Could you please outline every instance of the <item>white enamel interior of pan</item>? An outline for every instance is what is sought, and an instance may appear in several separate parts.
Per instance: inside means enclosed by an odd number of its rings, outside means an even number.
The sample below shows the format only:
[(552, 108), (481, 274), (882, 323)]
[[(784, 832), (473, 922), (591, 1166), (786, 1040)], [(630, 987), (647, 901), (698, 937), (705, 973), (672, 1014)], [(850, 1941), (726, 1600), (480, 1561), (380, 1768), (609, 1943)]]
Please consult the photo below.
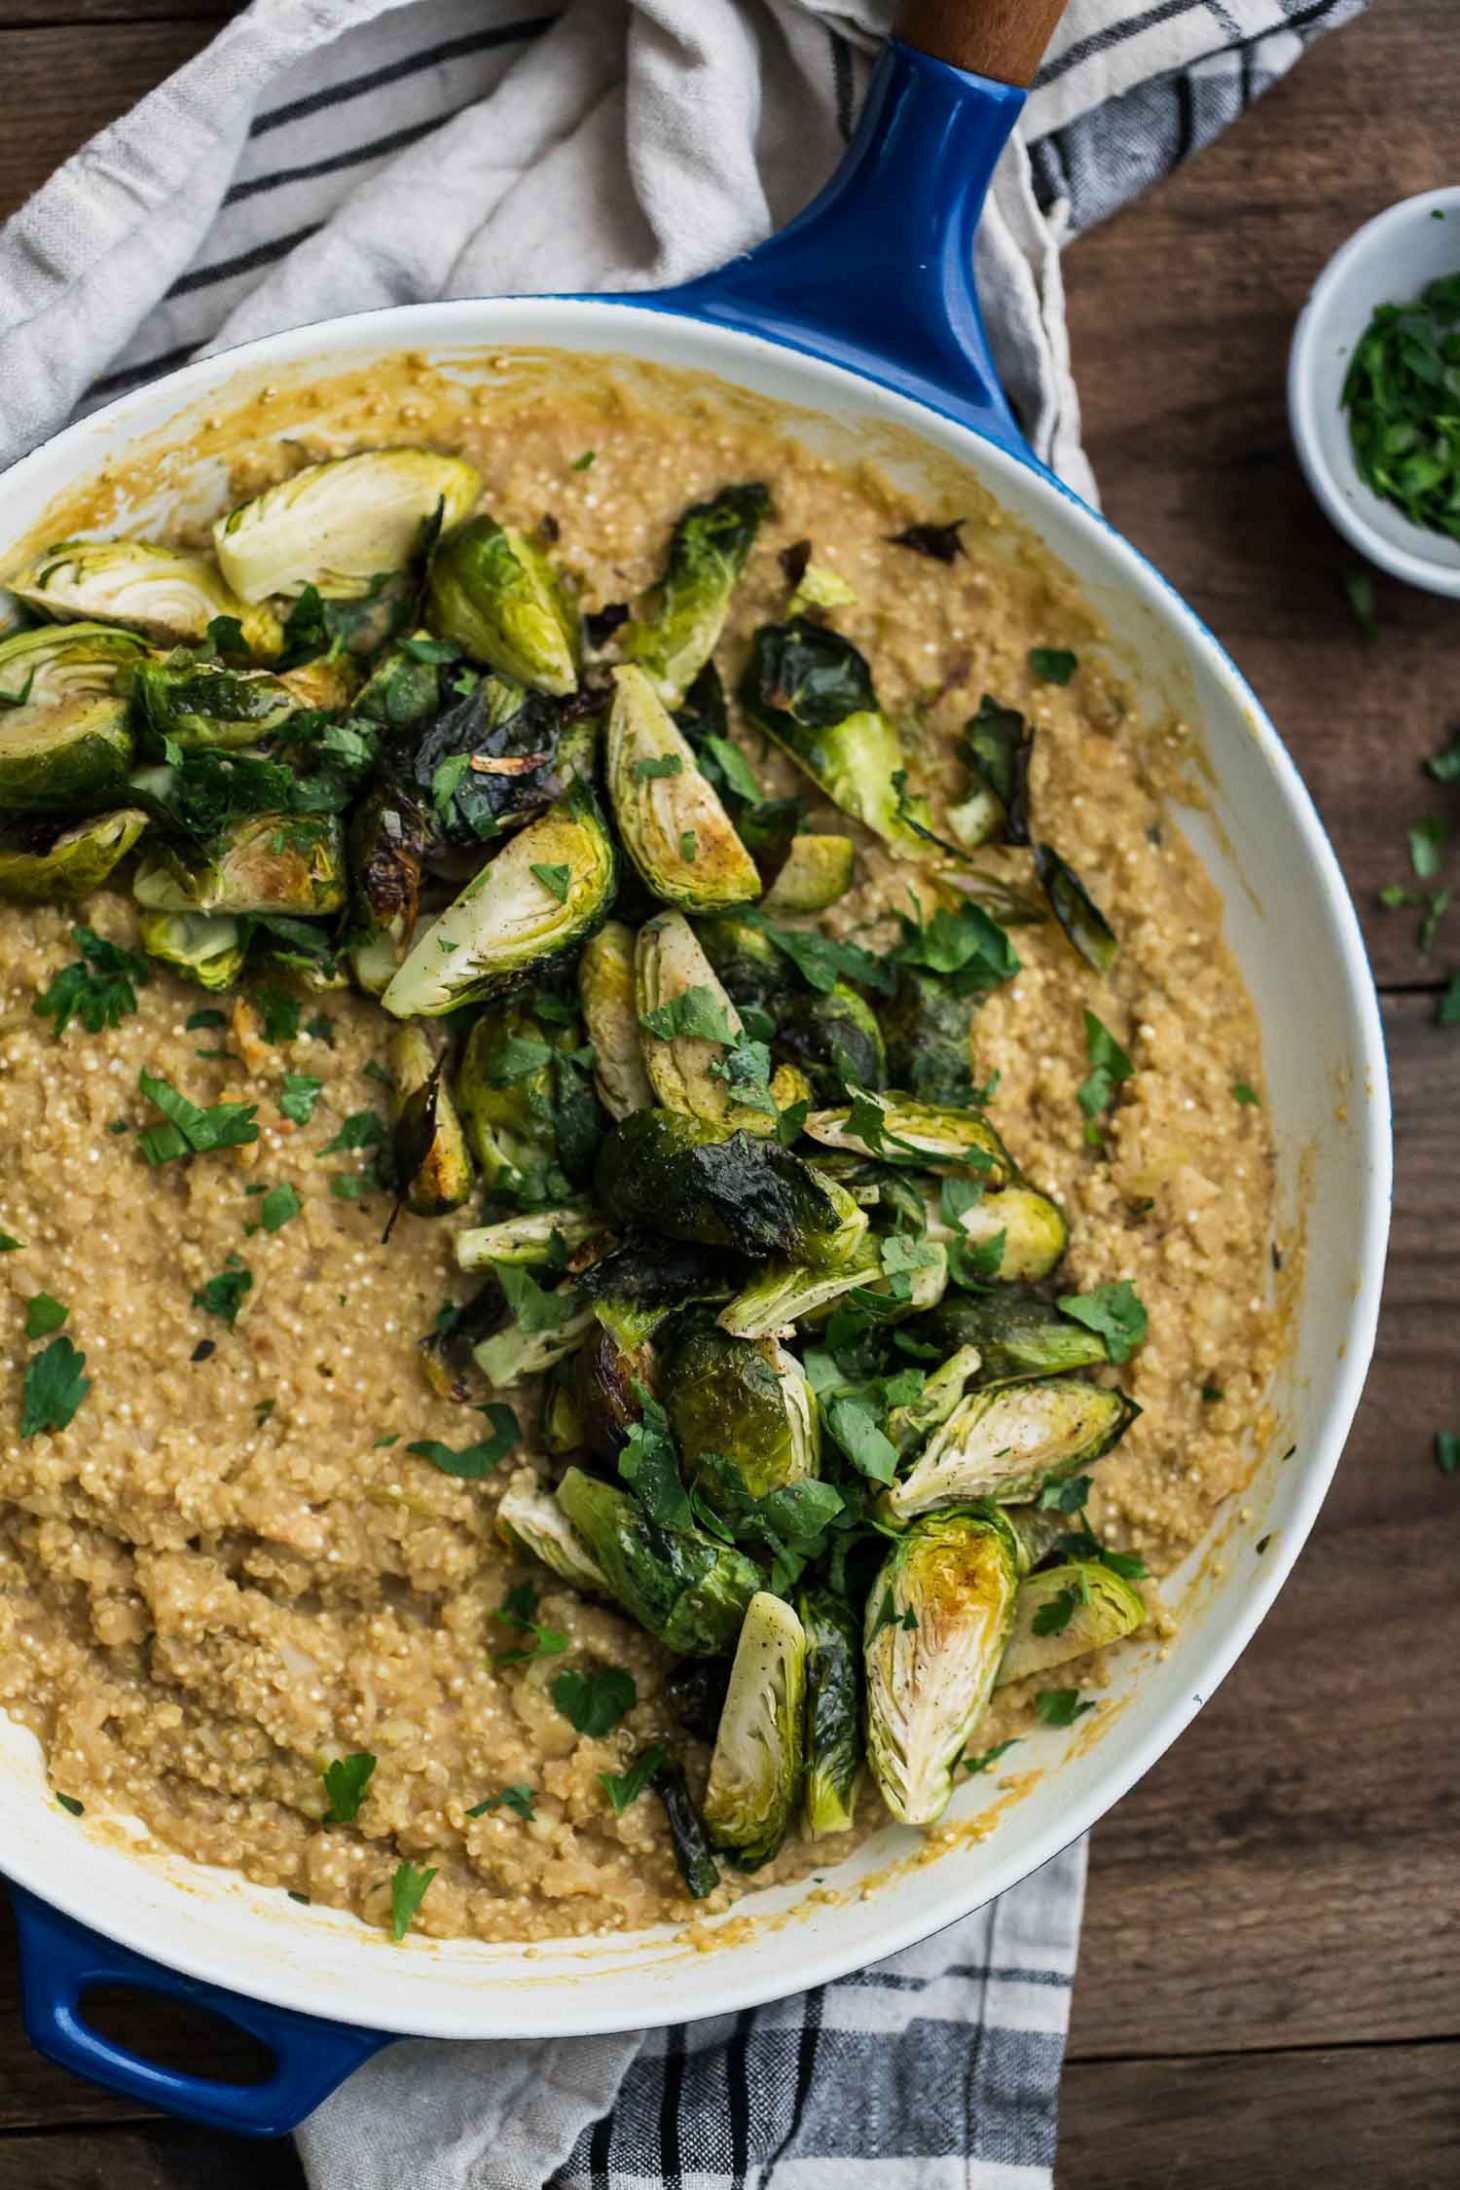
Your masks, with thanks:
[(1372, 1346), (1389, 1209), (1389, 1123), (1381, 1031), (1359, 932), (1338, 868), (1302, 785), (1253, 696), (1202, 626), (1130, 548), (1062, 490), (955, 424), (809, 356), (658, 313), (589, 302), (522, 300), (410, 307), (291, 333), (199, 365), (115, 404), (25, 460), (7, 477), (0, 561), (57, 496), (162, 427), (179, 437), (254, 384), (316, 370), (323, 378), (385, 353), (476, 354), (477, 366), (510, 345), (629, 355), (712, 373), (766, 397), (821, 413), (820, 444), (855, 459), (873, 428), (915, 429), (944, 471), (950, 456), (964, 464), (1073, 573), (1122, 666), (1140, 663), (1144, 688), (1201, 726), (1212, 774), (1209, 809), (1186, 820), (1225, 901), (1228, 936), (1256, 1002), (1279, 1153), (1280, 1222), (1306, 1234), (1306, 1279), (1277, 1396), (1281, 1426), (1246, 1498), (1250, 1522), (1224, 1521), (1221, 1565), (1199, 1555), (1167, 1587), (1183, 1623), (1165, 1652), (1126, 1652), (1098, 1711), (1067, 1734), (1041, 1729), (1009, 1757), (1019, 1791), (984, 1777), (961, 1790), (949, 1820), (973, 1828), (931, 1855), (916, 1835), (890, 1826), (854, 1858), (794, 1886), (766, 1890), (705, 1931), (729, 1933), (708, 1952), (672, 1930), (526, 1948), (410, 1938), (399, 1947), (347, 1917), (147, 1849), (134, 1853), (120, 1824), (68, 1818), (47, 1794), (34, 1741), (0, 1720), (0, 1870), (91, 1927), (182, 1971), (275, 2003), (381, 2029), (469, 2038), (598, 2032), (704, 2016), (777, 1997), (866, 1964), (940, 1928), (1026, 1876), (1089, 1826), (1161, 1755), (1230, 1667), (1275, 1596), (1313, 1521), (1343, 1446)]

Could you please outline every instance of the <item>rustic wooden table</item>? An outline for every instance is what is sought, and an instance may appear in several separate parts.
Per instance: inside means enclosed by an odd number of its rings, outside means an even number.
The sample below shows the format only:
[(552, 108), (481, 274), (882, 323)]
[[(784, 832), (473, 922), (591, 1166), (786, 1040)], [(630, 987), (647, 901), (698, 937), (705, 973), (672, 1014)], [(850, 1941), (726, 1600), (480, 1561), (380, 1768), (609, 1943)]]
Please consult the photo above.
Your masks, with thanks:
[[(1460, 802), (1419, 773), (1460, 717), (1460, 609), (1378, 580), (1379, 641), (1361, 641), (1341, 584), (1352, 559), (1315, 511), (1298, 474), (1284, 423), (1283, 370), (1289, 332), (1311, 278), (1352, 227), (1395, 198), (1453, 179), (1460, 110), (1456, 0), (1379, 0), (1367, 17), (1322, 45), (1242, 123), (1152, 197), (1079, 244), (1067, 260), (1074, 347), (1090, 449), (1113, 521), (1151, 554), (1243, 664), (1305, 772), (1362, 908), (1381, 988), (1395, 1083), (1399, 1157), (1395, 1230), (1378, 1358), (1348, 1455), (1317, 1531), (1280, 1603), (1235, 1672), (1174, 1751), (1097, 1831), (1064, 2103), (1060, 2190), (1437, 2190), (1460, 2181), (1459, 1753), (1446, 1688), (1460, 1657), (1460, 1484), (1443, 1480), (1431, 1457), (1435, 1429), (1460, 1430), (1460, 1160), (1460, 1033), (1434, 1023), (1441, 976), (1460, 960), (1460, 911), (1428, 960), (1416, 954), (1413, 917), (1378, 910), (1378, 888), (1406, 875), (1406, 827), (1432, 809), (1460, 831)], [(230, 0), (0, 0), (0, 209), (8, 210), (79, 142), (207, 40)], [(0, 1936), (0, 2188), (278, 2190), (302, 2181), (289, 2147), (251, 2148), (162, 2121), (56, 2072), (30, 2052), (20, 2030), (13, 1939)], [(186, 2066), (228, 2070), (239, 2048), (185, 2031), (171, 2040)]]

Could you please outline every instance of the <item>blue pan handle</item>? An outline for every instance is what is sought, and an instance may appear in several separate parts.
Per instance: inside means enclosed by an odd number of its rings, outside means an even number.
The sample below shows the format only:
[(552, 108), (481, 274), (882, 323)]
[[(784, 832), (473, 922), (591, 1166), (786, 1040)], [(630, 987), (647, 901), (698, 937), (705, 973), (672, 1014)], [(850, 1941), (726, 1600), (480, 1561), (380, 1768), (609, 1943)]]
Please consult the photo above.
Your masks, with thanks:
[(692, 283), (624, 300), (748, 331), (833, 361), (973, 427), (1027, 461), (1030, 455), (997, 378), (979, 309), (973, 274), (974, 237), (995, 163), (1025, 100), (1023, 90), (954, 67), (894, 38), (879, 57), (856, 134), (833, 180), (793, 222), (764, 244)]
[[(20, 1934), (23, 2020), (28, 2038), (38, 2051), (61, 2066), (112, 2091), (219, 2130), (259, 2137), (276, 2137), (290, 2132), (357, 2068), (391, 2040), (388, 2035), (277, 2008), (169, 1970), (94, 1933), (18, 1887), (10, 1891)], [(262, 2043), (274, 2057), (274, 2071), (260, 2084), (235, 2084), (192, 2076), (160, 2067), (99, 2034), (82, 2018), (83, 1993), (97, 1985), (122, 1986), (191, 2004), (238, 2026)]]

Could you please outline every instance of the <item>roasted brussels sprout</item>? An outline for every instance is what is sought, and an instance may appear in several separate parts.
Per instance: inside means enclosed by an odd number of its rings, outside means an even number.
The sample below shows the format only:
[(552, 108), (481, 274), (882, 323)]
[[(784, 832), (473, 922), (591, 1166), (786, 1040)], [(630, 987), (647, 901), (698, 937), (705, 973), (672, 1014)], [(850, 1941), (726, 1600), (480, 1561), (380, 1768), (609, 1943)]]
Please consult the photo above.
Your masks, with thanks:
[(343, 838), (339, 822), (329, 815), (251, 814), (227, 823), (209, 848), (191, 857), (178, 849), (160, 846), (145, 855), (133, 887), (138, 902), (151, 911), (293, 915), (305, 918), (325, 916), (341, 910), (346, 894)]
[(605, 1138), (596, 1173), (597, 1198), (611, 1220), (659, 1231), (670, 1238), (735, 1248), (757, 1259), (789, 1251), (808, 1266), (827, 1269), (847, 1262), (866, 1231), (867, 1217), (834, 1182), (820, 1179), (807, 1165), (778, 1145), (737, 1132), (725, 1139), (699, 1121), (657, 1109), (636, 1113), (616, 1124)]
[(1060, 1540), (1070, 1533), (1070, 1517), (1054, 1509), (1032, 1504), (1004, 1506), (1003, 1515), (1015, 1540), (1021, 1577), (1026, 1576), (1060, 1544)]
[(946, 1347), (977, 1346), (982, 1356), (981, 1377), (988, 1383), (1064, 1374), (1108, 1360), (1104, 1338), (1061, 1314), (1053, 1305), (1028, 1290), (1011, 1286), (992, 1293), (948, 1294), (914, 1334)]
[(78, 622), (61, 625), (43, 625), (15, 632), (0, 642), (0, 700), (6, 708), (28, 706), (38, 709), (54, 709), (76, 700), (115, 696), (125, 668), (148, 655), (147, 643), (140, 635), (101, 623)]
[(443, 536), (432, 553), (426, 595), (426, 618), (433, 632), (458, 644), (475, 661), (531, 687), (561, 697), (574, 692), (578, 681), (578, 623), (543, 552), (524, 535), (482, 512)]
[(722, 1656), (734, 1648), (747, 1607), (760, 1586), (760, 1572), (746, 1556), (694, 1529), (669, 1529), (650, 1521), (628, 1492), (570, 1467), (557, 1490), (559, 1505), (605, 1575), (610, 1593), (639, 1624), (675, 1651), (687, 1656)]
[(1007, 1527), (997, 1518), (957, 1509), (920, 1519), (894, 1544), (868, 1595), (866, 1620), (867, 1742), (869, 1761), (892, 1816), (907, 1824), (931, 1824), (941, 1816), (951, 1796), (956, 1766), (988, 1702), (1012, 1624), (1018, 1583), (1017, 1552)]
[(417, 1344), (423, 1377), (439, 1397), (460, 1405), (479, 1405), (491, 1395), (491, 1389), (474, 1358), (474, 1347), (501, 1328), (507, 1311), (505, 1294), (497, 1277), (491, 1274), (468, 1301), (439, 1315), (433, 1327)]
[(47, 813), (99, 805), (125, 792), (132, 751), (128, 704), (121, 698), (102, 697), (78, 697), (51, 708), (22, 704), (0, 714), (0, 811)]
[(743, 1339), (763, 1339), (813, 1317), (853, 1289), (876, 1284), (882, 1273), (876, 1249), (863, 1240), (850, 1260), (832, 1269), (769, 1262), (738, 1292), (718, 1318), (720, 1329)]
[(702, 1822), (689, 1794), (682, 1767), (675, 1758), (666, 1755), (657, 1766), (651, 1782), (664, 1807), (674, 1853), (685, 1886), (692, 1899), (703, 1900), (717, 1889), (720, 1879)]
[(427, 824), (417, 806), (393, 788), (380, 787), (368, 794), (351, 815), (347, 837), (352, 914), (352, 966), (358, 984), (367, 994), (380, 996), (393, 978), (413, 940), (417, 922)]
[(644, 1063), (635, 990), (635, 938), (624, 923), (610, 920), (587, 941), (578, 964), (578, 990), (587, 1036), (595, 1051), (595, 1085), (604, 1108), (614, 1120), (654, 1106), (655, 1096)]
[(751, 1599), (737, 1643), (731, 1677), (712, 1755), (703, 1813), (711, 1844), (743, 1872), (758, 1869), (778, 1851), (794, 1815), (802, 1788), (807, 1639), (796, 1612), (783, 1600), (762, 1590)]
[(893, 1513), (903, 1521), (938, 1506), (990, 1498), (1010, 1504), (1035, 1498), (1047, 1486), (1090, 1468), (1120, 1440), (1140, 1410), (1123, 1393), (1072, 1377), (985, 1386), (964, 1399), (932, 1437), (906, 1477), (892, 1487), (888, 1502)]
[(1098, 1561), (1069, 1561), (1041, 1571), (1021, 1583), (1016, 1601), (1014, 1623), (997, 1676), (997, 1686), (1024, 1679), (1123, 1639), (1142, 1625), (1147, 1613), (1139, 1591), (1111, 1568)]
[(764, 909), (775, 914), (817, 912), (837, 902), (851, 887), (855, 862), (855, 849), (849, 837), (808, 833), (793, 836), (785, 858), (762, 901)]
[(993, 1252), (994, 1242), (1002, 1240), (997, 1265), (983, 1274), (1009, 1282), (1035, 1281), (1048, 1275), (1060, 1261), (1068, 1242), (1068, 1229), (1062, 1213), (1053, 1201), (1029, 1187), (1013, 1185), (987, 1195), (961, 1214), (957, 1225), (969, 1247)]
[(606, 733), (605, 774), (619, 834), (632, 863), (654, 896), (688, 910), (708, 912), (745, 902), (761, 894), (760, 876), (714, 789), (698, 767), (694, 753), (642, 670), (629, 664), (614, 671), (614, 694)]
[(139, 662), (128, 674), (134, 705), (142, 726), (156, 746), (166, 741), (186, 751), (256, 746), (300, 710), (300, 704), (286, 683), (267, 670), (233, 668), (220, 662), (199, 659), (196, 653), (180, 648), (163, 659)]
[[(799, 1362), (770, 1338), (750, 1343), (712, 1326), (689, 1332), (676, 1346), (664, 1364), (661, 1391), (688, 1478), (699, 1488), (709, 1506), (731, 1525), (736, 1517), (733, 1493), (737, 1488), (755, 1500), (819, 1472), (820, 1430), (815, 1398)], [(732, 1501), (724, 1504), (716, 1494), (721, 1466), (733, 1472)]]
[(453, 1244), (458, 1266), (468, 1271), (486, 1268), (499, 1262), (522, 1267), (562, 1267), (563, 1258), (602, 1232), (601, 1224), (588, 1204), (572, 1203), (502, 1220), (456, 1234)]
[(610, 1594), (606, 1577), (554, 1497), (531, 1467), (520, 1468), (510, 1479), (496, 1508), (497, 1533), (509, 1544), (533, 1556), (569, 1585), (593, 1594)]
[(283, 628), (268, 606), (252, 606), (231, 589), (210, 557), (199, 552), (132, 540), (100, 541), (70, 540), (47, 549), (35, 562), (6, 582), (9, 589), (35, 611), (59, 621), (98, 620), (139, 632), (157, 644), (201, 643), (208, 638), (210, 622), (220, 617), (238, 620), (249, 652), (267, 660), (279, 654), (283, 644)]
[(561, 713), (556, 701), (505, 676), (489, 672), (441, 712), (417, 743), (405, 773), (414, 801), (432, 818), (432, 848), (455, 847), (481, 858), (481, 845), (543, 812), (567, 788), (572, 775), (563, 762)]
[(389, 1046), (389, 1066), (394, 1085), (395, 1116), (390, 1147), (399, 1196), (411, 1213), (428, 1219), (461, 1207), (470, 1195), (474, 1176), (465, 1138), (444, 1074), (444, 1058), (439, 1058), (421, 1028), (407, 1024), (394, 1029)]
[(857, 595), (852, 586), (831, 567), (808, 560), (803, 567), (787, 606), (786, 614), (793, 617), (811, 610), (827, 611), (856, 603)]
[(148, 814), (138, 809), (125, 809), (95, 817), (59, 831), (45, 821), (27, 821), (0, 829), (0, 901), (69, 904), (97, 890), (136, 843), (148, 823)]
[(583, 1443), (594, 1458), (610, 1467), (616, 1464), (635, 1426), (644, 1420), (646, 1398), (655, 1396), (659, 1380), (658, 1361), (648, 1332), (626, 1327), (611, 1315), (606, 1318), (595, 1309), (597, 1323), (574, 1358), (573, 1397)]
[(901, 1454), (912, 1453), (952, 1414), (981, 1368), (981, 1356), (976, 1346), (961, 1347), (926, 1378), (917, 1398), (889, 1409), (886, 1419), (886, 1432)]
[(638, 1233), (601, 1256), (580, 1272), (578, 1286), (593, 1301), (599, 1318), (629, 1344), (658, 1328), (670, 1316), (692, 1305), (726, 1299), (749, 1266), (742, 1257), (727, 1250)]
[[(940, 1300), (948, 1284), (948, 1262), (946, 1250), (937, 1242), (919, 1242), (904, 1267), (886, 1268), (880, 1253), (877, 1265), (859, 1289), (859, 1297), (875, 1312), (877, 1323), (890, 1327), (926, 1313)], [(803, 1310), (801, 1319), (815, 1325), (826, 1320), (826, 1306)]]
[(1028, 776), (1034, 736), (1023, 714), (984, 694), (977, 712), (964, 727), (964, 746), (976, 783), (994, 806), (994, 830), (1001, 831), (1009, 843), (1022, 846), (1029, 844), (1029, 805)]
[(842, 1102), (848, 1085), (878, 1091), (886, 1084), (886, 1059), (878, 1020), (864, 1000), (846, 984), (839, 981), (829, 993), (806, 993), (786, 999), (776, 1007), (772, 1052), (777, 1060), (795, 1065), (807, 1076), (814, 1102), (831, 1105)]
[(529, 1377), (542, 1373), (575, 1352), (593, 1327), (592, 1309), (582, 1302), (571, 1287), (565, 1286), (550, 1295), (563, 1319), (545, 1326), (535, 1318), (532, 1329), (512, 1316), (471, 1347), (473, 1361), (494, 1391), (510, 1388)]
[[(739, 1129), (761, 1134), (774, 1132), (778, 1108), (766, 1077), (769, 1061), (765, 1052), (741, 1049), (742, 1021), (682, 913), (661, 914), (640, 928), (635, 951), (635, 993), (642, 1059), (655, 1099), (665, 1108), (693, 1116), (724, 1131)], [(747, 1077), (737, 1077), (737, 1060), (745, 1056), (750, 1069)]]
[(893, 995), (879, 1013), (887, 1050), (887, 1077), (889, 1084), (906, 1090), (915, 1100), (937, 1107), (961, 1108), (972, 1104), (974, 1089), (972, 1069), (972, 1023), (975, 1002), (932, 974), (900, 966)]
[(368, 678), (355, 696), (351, 710), (358, 716), (391, 731), (425, 728), (441, 710), (441, 667), (435, 660), (422, 658), (419, 649), (423, 642), (436, 646), (429, 634), (419, 633), (389, 646), (372, 667)]
[(866, 825), (900, 856), (921, 856), (928, 843), (913, 822), (926, 826), (925, 804), (906, 795), (907, 760), (897, 729), (879, 705), (867, 660), (847, 638), (803, 616), (757, 630), (740, 691), (741, 702), (753, 723), (778, 744), (838, 807)]
[(540, 1026), (527, 1003), (511, 997), (488, 1009), (473, 1024), (456, 1074), (454, 1093), (468, 1141), (490, 1195), (532, 1208), (559, 1203), (571, 1189), (561, 1162), (556, 1111), (557, 1039)]
[(802, 1593), (797, 1607), (806, 1639), (806, 1752), (803, 1815), (805, 1832), (812, 1840), (851, 1829), (853, 1823), (856, 1788), (862, 1761), (862, 1647), (856, 1619), (845, 1599), (829, 1589), (818, 1589)]
[(801, 994), (801, 985), (787, 958), (778, 950), (759, 926), (732, 913), (699, 920), (695, 923), (696, 934), (719, 979), (739, 1009), (757, 1008), (777, 1015), (781, 1003)]
[(586, 937), (606, 913), (612, 899), (617, 865), (612, 840), (591, 791), (577, 782), (552, 808), (512, 837), (412, 949), (382, 995), (384, 1007), (399, 1017), (432, 1017), (493, 996)]
[(194, 912), (154, 912), (142, 910), (139, 915), (139, 939), (145, 954), (169, 966), (178, 975), (209, 991), (223, 991), (235, 986), (242, 972), (248, 949), (241, 923), (231, 915)]
[(978, 1113), (945, 1109), (911, 1100), (894, 1092), (874, 1100), (882, 1119), (875, 1143), (866, 1133), (852, 1130), (850, 1110), (843, 1108), (814, 1112), (808, 1118), (804, 1129), (812, 1139), (830, 1148), (877, 1156), (886, 1165), (910, 1164), (936, 1172), (971, 1171), (989, 1189), (1006, 1185), (1015, 1173), (1012, 1161), (992, 1125)]
[(622, 630), (621, 645), (626, 659), (641, 664), (661, 700), (675, 708), (719, 641), (733, 593), (772, 501), (766, 487), (758, 482), (726, 487), (708, 501), (688, 508), (673, 529), (664, 576), (639, 604), (636, 618)]
[(1104, 916), (1073, 869), (1049, 845), (1037, 844), (1034, 848), (1035, 867), (1056, 918), (1076, 951), (1098, 974), (1109, 974), (1119, 951), (1119, 942)]
[(459, 525), (470, 510), (481, 485), (475, 468), (463, 460), (418, 447), (374, 449), (313, 464), (234, 508), (214, 525), (214, 546), (224, 578), (242, 598), (256, 603), (272, 595), (295, 596), (311, 583), (326, 598), (357, 598), (367, 595), (381, 575), (405, 566), (421, 545), (424, 529), (439, 513), (443, 527)]

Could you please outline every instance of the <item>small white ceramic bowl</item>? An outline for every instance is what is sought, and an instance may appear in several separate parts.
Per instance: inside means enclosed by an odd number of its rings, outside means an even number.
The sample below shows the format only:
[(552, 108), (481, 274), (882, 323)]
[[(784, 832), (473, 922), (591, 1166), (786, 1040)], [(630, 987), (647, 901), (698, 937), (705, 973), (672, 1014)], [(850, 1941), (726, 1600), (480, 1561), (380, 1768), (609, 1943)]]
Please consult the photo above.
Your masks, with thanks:
[(1460, 272), (1460, 186), (1437, 189), (1399, 202), (1361, 227), (1329, 262), (1313, 288), (1295, 329), (1289, 357), (1288, 404), (1291, 430), (1307, 481), (1331, 521), (1368, 560), (1403, 580), (1436, 593), (1460, 598), (1460, 542), (1412, 524), (1395, 505), (1376, 495), (1358, 476), (1341, 397), (1349, 361), (1377, 305), (1412, 302), (1435, 277)]

